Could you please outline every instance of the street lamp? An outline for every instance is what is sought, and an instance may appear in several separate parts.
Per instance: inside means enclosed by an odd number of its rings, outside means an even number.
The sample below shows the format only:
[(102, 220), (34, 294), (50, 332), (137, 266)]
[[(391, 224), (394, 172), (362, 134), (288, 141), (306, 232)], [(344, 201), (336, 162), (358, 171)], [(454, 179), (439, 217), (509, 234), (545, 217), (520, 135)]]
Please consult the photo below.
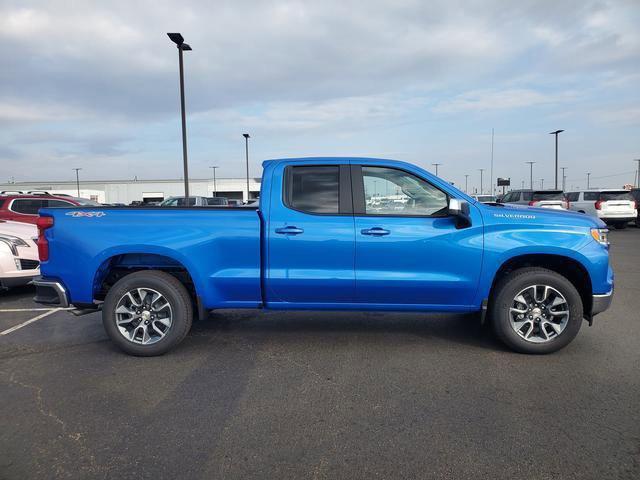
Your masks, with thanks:
[(184, 43), (184, 37), (179, 33), (167, 33), (168, 37), (176, 44), (179, 54), (179, 65), (180, 87), (181, 110), (182, 132), (183, 154), (184, 184), (186, 202), (188, 203), (189, 194), (188, 173), (187, 148), (186, 129), (185, 103), (184, 88), (183, 52), (184, 51), (191, 51), (192, 49), (188, 44)]
[(591, 173), (589, 173), (591, 172), (587, 173), (587, 190), (589, 190), (590, 186), (590, 177)]
[(438, 176), (438, 166), (442, 165), (442, 163), (432, 163), (433, 166), (435, 166), (435, 175)]
[(541, 190), (545, 189), (544, 188), (544, 180), (543, 178), (539, 181), (541, 181)]
[(637, 181), (636, 182), (636, 187), (640, 187), (640, 159), (636, 159), (633, 161), (638, 162), (638, 166), (636, 172)]
[(468, 193), (468, 179), (469, 175), (467, 174), (463, 175), (465, 176), (465, 193)]
[(80, 197), (80, 192), (79, 175), (78, 171), (83, 169), (81, 168), (72, 168), (72, 170), (75, 170), (76, 174), (77, 192), (77, 196)]
[(243, 133), (245, 134), (242, 134), (245, 139), (245, 143), (246, 165), (246, 172), (247, 194), (247, 204), (249, 201), (250, 194), (249, 183), (249, 167), (248, 146), (248, 140), (251, 136), (247, 133)]
[(555, 176), (555, 187), (556, 191), (558, 188), (558, 134), (563, 132), (565, 131), (561, 129), (549, 133), (555, 135), (555, 170), (554, 168)]
[(536, 162), (530, 161), (524, 163), (531, 165), (530, 166), (530, 189), (533, 189), (533, 179), (532, 181), (533, 175), (532, 173), (533, 169), (533, 164), (537, 163)]
[(216, 197), (217, 197), (216, 177), (216, 169), (220, 167), (217, 166), (211, 166), (208, 168), (212, 169), (213, 173), (213, 196)]
[(566, 167), (561, 167), (562, 173), (562, 190), (565, 191), (566, 183), (566, 179), (565, 170), (568, 168)]
[(482, 168), (477, 170), (481, 171), (480, 172), (480, 195), (484, 194), (483, 193), (483, 172), (486, 170)]

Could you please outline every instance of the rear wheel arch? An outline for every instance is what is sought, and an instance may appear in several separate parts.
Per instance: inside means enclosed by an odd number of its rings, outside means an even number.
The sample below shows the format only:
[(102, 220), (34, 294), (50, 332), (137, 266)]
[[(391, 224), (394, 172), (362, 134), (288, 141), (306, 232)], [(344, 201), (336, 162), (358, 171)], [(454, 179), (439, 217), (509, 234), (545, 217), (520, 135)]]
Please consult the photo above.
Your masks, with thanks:
[(191, 273), (183, 263), (168, 255), (145, 253), (122, 253), (111, 256), (103, 261), (97, 269), (94, 277), (93, 288), (93, 299), (98, 300), (104, 300), (110, 288), (119, 280), (132, 273), (140, 271), (161, 271), (170, 274), (183, 284), (195, 302), (198, 297), (198, 288)]

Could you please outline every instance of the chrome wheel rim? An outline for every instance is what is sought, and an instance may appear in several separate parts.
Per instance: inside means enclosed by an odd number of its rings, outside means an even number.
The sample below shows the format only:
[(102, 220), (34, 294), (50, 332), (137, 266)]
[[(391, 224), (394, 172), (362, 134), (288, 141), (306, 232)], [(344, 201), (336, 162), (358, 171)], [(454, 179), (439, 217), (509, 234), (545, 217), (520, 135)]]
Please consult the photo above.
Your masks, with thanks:
[(532, 343), (544, 343), (552, 341), (560, 335), (567, 326), (570, 316), (569, 304), (563, 295), (553, 287), (546, 285), (531, 285), (521, 290), (514, 298), (509, 312), (510, 324), (513, 330), (523, 339)]
[(115, 311), (115, 321), (120, 334), (132, 343), (143, 345), (150, 345), (156, 343), (166, 336), (172, 326), (172, 309), (167, 299), (158, 291), (148, 288), (137, 288), (128, 291), (118, 301)]

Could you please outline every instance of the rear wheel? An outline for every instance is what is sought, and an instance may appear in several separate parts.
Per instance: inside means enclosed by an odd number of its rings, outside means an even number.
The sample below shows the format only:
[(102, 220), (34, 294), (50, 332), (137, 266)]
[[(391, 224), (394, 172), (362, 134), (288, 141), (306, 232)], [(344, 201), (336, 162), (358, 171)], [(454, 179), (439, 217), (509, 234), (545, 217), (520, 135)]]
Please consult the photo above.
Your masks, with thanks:
[(191, 299), (185, 287), (174, 277), (162, 271), (140, 271), (128, 275), (121, 279), (109, 290), (103, 305), (103, 324), (108, 335), (117, 346), (131, 355), (144, 356), (152, 356), (164, 354), (184, 339), (192, 324), (193, 313)]
[(514, 350), (523, 353), (535, 353), (542, 354), (554, 352), (564, 347), (574, 339), (580, 329), (583, 319), (583, 307), (581, 298), (577, 290), (569, 280), (555, 272), (546, 269), (533, 267), (515, 270), (499, 281), (495, 288), (495, 292), (490, 309), (490, 316), (495, 333), (505, 344)]

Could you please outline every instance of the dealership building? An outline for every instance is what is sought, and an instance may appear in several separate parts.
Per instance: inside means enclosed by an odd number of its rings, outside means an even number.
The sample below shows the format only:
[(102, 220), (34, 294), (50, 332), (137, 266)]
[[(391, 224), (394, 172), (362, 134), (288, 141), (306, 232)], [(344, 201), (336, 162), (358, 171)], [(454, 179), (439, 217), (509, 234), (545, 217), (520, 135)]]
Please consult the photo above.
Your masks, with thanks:
[[(184, 182), (180, 180), (161, 179), (157, 180), (116, 180), (80, 181), (80, 196), (102, 203), (121, 203), (127, 205), (135, 201), (161, 201), (172, 196), (184, 196)], [(215, 186), (213, 180), (209, 179), (189, 179), (189, 194), (195, 196), (217, 196), (247, 201), (247, 178), (222, 178), (216, 179)], [(42, 182), (17, 182), (0, 184), (0, 192), (47, 192), (53, 194), (77, 195), (77, 188), (76, 181), (44, 181)], [(249, 178), (250, 199), (258, 198), (260, 189), (260, 178)]]

